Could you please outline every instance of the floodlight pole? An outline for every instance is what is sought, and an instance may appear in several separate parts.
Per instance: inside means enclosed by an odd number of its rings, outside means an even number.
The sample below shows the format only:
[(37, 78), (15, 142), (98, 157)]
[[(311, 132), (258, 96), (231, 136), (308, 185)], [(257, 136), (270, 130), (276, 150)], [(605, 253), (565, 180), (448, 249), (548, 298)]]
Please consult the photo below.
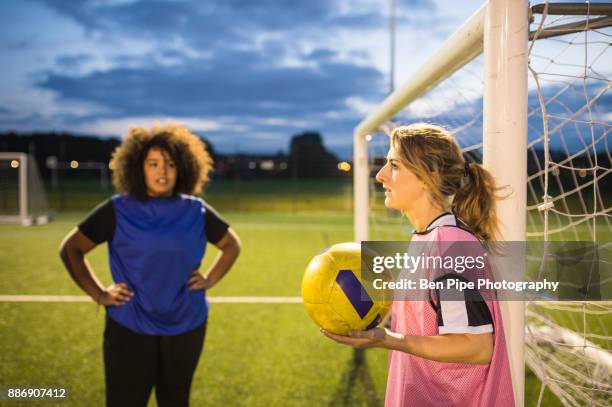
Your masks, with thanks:
[[(529, 27), (528, 12), (528, 2), (523, 0), (489, 0), (487, 9), (484, 34), (485, 82), (483, 125), (483, 163), (485, 168), (491, 172), (499, 186), (508, 186), (511, 195), (497, 204), (497, 215), (501, 222), (501, 241), (526, 241), (527, 129), (527, 60)], [(509, 357), (516, 406), (524, 406), (524, 356), (525, 306), (523, 301), (501, 301), (500, 305)]]
[(389, 8), (390, 6), (389, 16), (390, 54), (390, 67), (389, 65), (390, 73), (390, 84), (389, 82), (390, 89), (389, 94), (393, 93), (395, 88), (394, 84), (395, 66), (395, 32), (396, 26), (395, 22), (395, 18), (396, 0), (389, 0)]

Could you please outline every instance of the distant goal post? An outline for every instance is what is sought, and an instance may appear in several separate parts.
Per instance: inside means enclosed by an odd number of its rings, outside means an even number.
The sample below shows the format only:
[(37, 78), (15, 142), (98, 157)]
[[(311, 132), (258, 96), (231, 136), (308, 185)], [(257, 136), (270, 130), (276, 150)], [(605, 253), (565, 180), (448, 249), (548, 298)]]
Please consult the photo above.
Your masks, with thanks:
[(33, 157), (28, 154), (20, 152), (0, 152), (0, 223), (18, 223), (25, 226), (37, 224), (47, 224), (50, 220), (50, 216), (47, 199), (37, 166)]

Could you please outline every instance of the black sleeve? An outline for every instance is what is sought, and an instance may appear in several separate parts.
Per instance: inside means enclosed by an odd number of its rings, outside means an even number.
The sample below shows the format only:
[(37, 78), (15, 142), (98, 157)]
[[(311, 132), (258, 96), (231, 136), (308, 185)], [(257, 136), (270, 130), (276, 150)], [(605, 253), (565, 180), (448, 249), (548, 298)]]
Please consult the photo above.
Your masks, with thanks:
[(112, 199), (109, 199), (99, 205), (78, 225), (78, 229), (86, 236), (95, 243), (99, 244), (103, 242), (112, 240), (115, 229), (116, 219), (114, 207)]
[[(475, 289), (460, 290), (452, 288), (448, 288), (441, 290), (435, 290), (435, 299), (430, 297), (430, 302), (436, 313), (439, 334), (458, 333), (485, 333), (494, 331), (492, 316), (485, 301), (479, 292)], [(467, 281), (464, 277), (454, 274), (449, 274), (433, 280), (445, 282), (450, 279), (456, 279)]]
[(209, 205), (205, 203), (205, 231), (208, 241), (214, 244), (218, 243), (223, 237), (229, 228), (229, 224)]

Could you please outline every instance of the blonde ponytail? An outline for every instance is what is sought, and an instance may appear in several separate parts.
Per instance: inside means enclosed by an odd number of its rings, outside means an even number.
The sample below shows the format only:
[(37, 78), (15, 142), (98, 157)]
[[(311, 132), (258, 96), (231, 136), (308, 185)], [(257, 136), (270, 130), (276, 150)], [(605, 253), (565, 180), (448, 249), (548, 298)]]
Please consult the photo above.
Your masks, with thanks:
[(496, 212), (496, 200), (501, 199), (497, 194), (498, 189), (495, 184), (495, 180), (489, 172), (480, 165), (476, 163), (466, 163), (463, 183), (457, 191), (453, 199), (451, 208), (454, 214), (469, 226), (479, 239), (484, 241), (497, 240), (499, 237), (499, 224)]

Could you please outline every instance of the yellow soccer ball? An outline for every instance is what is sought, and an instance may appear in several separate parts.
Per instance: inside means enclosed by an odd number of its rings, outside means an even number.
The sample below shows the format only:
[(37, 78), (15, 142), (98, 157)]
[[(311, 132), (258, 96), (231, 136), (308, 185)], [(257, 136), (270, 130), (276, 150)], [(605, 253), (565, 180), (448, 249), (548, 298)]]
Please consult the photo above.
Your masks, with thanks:
[(361, 268), (361, 248), (359, 243), (343, 243), (335, 245), (320, 253), (311, 260), (306, 269), (302, 282), (302, 299), (308, 315), (321, 327), (330, 332), (346, 336), (350, 330), (364, 330), (376, 327), (384, 318), (390, 309), (392, 301), (386, 297), (384, 292), (374, 292), (370, 284), (363, 284)]

